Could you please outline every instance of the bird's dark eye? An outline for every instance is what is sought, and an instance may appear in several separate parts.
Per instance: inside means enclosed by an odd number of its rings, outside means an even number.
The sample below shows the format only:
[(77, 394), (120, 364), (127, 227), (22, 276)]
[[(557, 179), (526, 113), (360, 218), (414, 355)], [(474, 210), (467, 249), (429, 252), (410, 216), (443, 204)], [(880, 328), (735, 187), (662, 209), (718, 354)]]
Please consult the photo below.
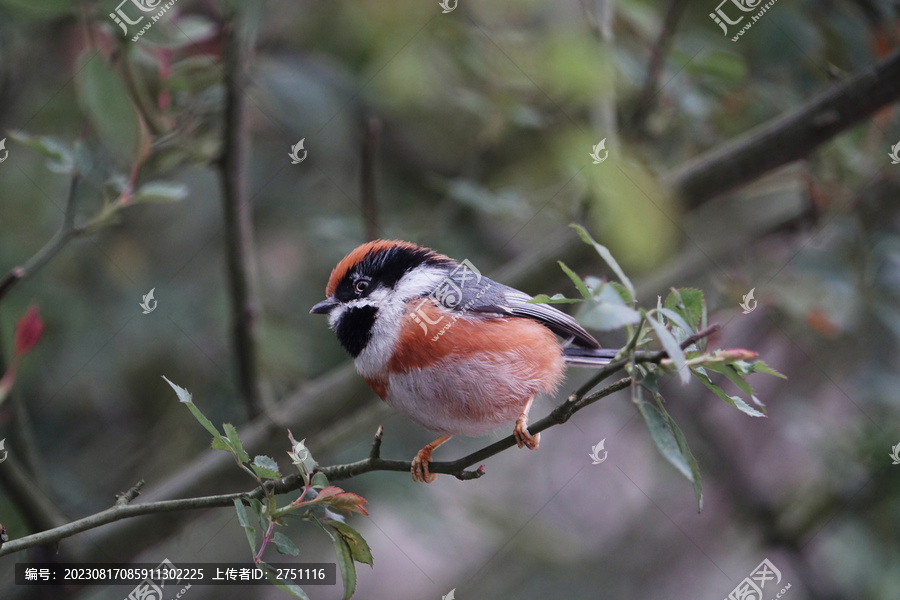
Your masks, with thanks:
[(359, 294), (363, 293), (367, 289), (369, 285), (369, 281), (364, 279), (360, 279), (362, 280), (357, 281), (355, 285), (355, 291)]

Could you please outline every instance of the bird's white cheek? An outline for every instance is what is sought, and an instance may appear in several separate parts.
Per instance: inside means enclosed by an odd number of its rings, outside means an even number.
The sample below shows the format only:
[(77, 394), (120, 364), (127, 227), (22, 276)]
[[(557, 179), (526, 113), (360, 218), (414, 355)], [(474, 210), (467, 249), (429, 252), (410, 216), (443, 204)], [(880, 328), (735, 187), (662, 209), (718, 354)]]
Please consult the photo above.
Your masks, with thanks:
[(394, 352), (401, 328), (400, 319), (389, 312), (385, 313), (380, 311), (372, 328), (372, 335), (367, 345), (354, 361), (359, 373), (366, 377), (377, 377), (383, 373)]
[(344, 313), (346, 309), (343, 307), (339, 306), (332, 309), (328, 315), (328, 319), (329, 327), (334, 331), (336, 330), (336, 326), (341, 317)]

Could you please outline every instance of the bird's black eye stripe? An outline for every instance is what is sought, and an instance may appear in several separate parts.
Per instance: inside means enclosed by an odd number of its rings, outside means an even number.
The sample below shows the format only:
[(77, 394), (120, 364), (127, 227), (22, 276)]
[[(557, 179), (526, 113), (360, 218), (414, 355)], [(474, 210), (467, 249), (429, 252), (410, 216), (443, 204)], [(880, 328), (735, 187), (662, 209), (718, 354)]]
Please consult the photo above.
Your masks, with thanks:
[[(413, 248), (397, 246), (369, 253), (341, 280), (336, 289), (335, 296), (338, 300), (345, 302), (363, 296), (374, 289), (377, 282), (378, 287), (393, 288), (406, 273), (420, 265), (425, 264), (431, 266), (452, 266), (452, 261), (426, 248)], [(362, 291), (358, 288), (362, 284)]]

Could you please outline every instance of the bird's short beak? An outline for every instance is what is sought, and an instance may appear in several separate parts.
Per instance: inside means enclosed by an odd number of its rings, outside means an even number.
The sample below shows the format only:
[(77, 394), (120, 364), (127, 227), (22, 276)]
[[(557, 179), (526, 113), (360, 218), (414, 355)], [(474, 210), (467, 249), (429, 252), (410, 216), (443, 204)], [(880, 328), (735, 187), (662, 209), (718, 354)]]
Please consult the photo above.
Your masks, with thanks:
[(318, 303), (311, 308), (310, 314), (326, 314), (339, 305), (339, 303), (333, 299), (330, 298)]

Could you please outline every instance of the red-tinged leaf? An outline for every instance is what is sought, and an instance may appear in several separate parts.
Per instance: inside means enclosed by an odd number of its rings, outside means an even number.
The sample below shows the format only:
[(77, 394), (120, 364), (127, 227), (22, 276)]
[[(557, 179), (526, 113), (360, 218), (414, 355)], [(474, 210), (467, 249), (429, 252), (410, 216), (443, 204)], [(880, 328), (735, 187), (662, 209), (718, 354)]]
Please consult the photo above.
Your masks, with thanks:
[(329, 503), (331, 507), (351, 513), (357, 512), (361, 514), (368, 515), (365, 505), (368, 501), (355, 493), (345, 492), (333, 497)]
[(322, 489), (314, 500), (311, 501), (307, 504), (324, 504), (338, 510), (342, 510), (351, 513), (357, 513), (369, 515), (364, 506), (368, 502), (364, 498), (354, 493), (347, 492), (336, 486), (329, 486)]
[(25, 315), (19, 321), (17, 325), (15, 337), (15, 351), (19, 356), (24, 355), (30, 351), (39, 341), (44, 331), (44, 324), (40, 317), (37, 306), (31, 305)]

